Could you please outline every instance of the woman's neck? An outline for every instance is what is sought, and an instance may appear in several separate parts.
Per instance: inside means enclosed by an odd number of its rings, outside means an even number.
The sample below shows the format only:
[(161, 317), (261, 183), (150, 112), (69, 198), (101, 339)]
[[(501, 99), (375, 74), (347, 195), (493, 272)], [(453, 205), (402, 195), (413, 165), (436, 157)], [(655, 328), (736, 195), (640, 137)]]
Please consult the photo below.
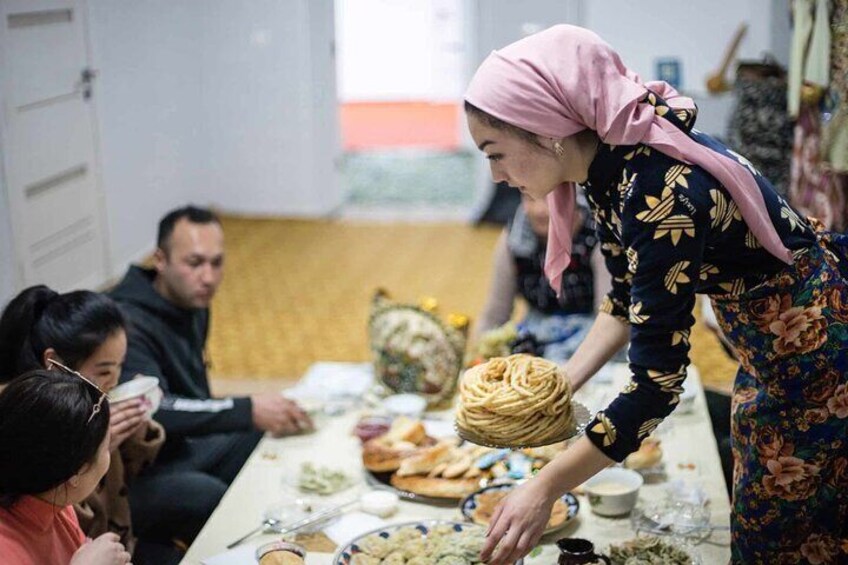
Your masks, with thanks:
[(592, 163), (597, 155), (601, 142), (600, 138), (595, 131), (587, 129), (579, 133), (577, 141), (579, 150), (583, 160), (585, 176), (580, 182), (585, 183), (588, 178), (588, 173)]

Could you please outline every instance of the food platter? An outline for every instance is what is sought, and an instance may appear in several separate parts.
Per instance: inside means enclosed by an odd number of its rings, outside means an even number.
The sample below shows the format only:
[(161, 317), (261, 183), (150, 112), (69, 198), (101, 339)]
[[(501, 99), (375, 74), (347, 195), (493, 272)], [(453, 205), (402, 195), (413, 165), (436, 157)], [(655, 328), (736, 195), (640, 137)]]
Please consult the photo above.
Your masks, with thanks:
[[(341, 547), (332, 560), (332, 565), (353, 565), (355, 556), (361, 563), (370, 563), (369, 557), (376, 563), (394, 553), (402, 554), (397, 557), (405, 563), (435, 563), (452, 557), (456, 560), (461, 560), (470, 565), (481, 563), (478, 558), (485, 536), (485, 529), (477, 525), (459, 522), (436, 520), (423, 520), (386, 526), (361, 535)], [(514, 565), (522, 565), (524, 560), (520, 560)]]
[(374, 488), (391, 491), (397, 494), (404, 500), (435, 506), (455, 507), (459, 498), (429, 496), (412, 492), (395, 487), (391, 483), (392, 472), (373, 472), (366, 469), (364, 473), (366, 484)]
[[(517, 483), (504, 483), (489, 485), (466, 497), (460, 504), (460, 511), (465, 519), (482, 526), (488, 526), (488, 520), (480, 512), (486, 506), (490, 507), (485, 511), (494, 510), (494, 504), (490, 504), (516, 488)], [(571, 493), (566, 493), (557, 501), (551, 521), (542, 535), (546, 535), (563, 529), (575, 518), (579, 511), (580, 505), (576, 497)], [(495, 495), (494, 499), (487, 502), (486, 498)]]

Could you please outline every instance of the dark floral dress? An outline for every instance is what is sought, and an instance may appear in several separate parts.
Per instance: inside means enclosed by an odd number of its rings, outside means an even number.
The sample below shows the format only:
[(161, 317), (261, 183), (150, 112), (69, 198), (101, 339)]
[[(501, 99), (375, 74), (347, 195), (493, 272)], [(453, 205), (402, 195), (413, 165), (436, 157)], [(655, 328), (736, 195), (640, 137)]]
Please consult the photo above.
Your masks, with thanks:
[(619, 462), (636, 448), (677, 405), (688, 365), (689, 338), (696, 292), (709, 295), (722, 328), (738, 353), (742, 364), (735, 384), (733, 421), (734, 481), (732, 558), (735, 563), (848, 563), (848, 356), (848, 249), (845, 237), (818, 231), (811, 221), (801, 218), (745, 158), (692, 127), (696, 112), (672, 109), (651, 93), (644, 101), (703, 145), (734, 159), (748, 168), (758, 183), (772, 220), (785, 246), (794, 252), (795, 262), (789, 267), (764, 250), (748, 228), (728, 192), (706, 170), (676, 160), (646, 146), (601, 146), (590, 168), (586, 194), (595, 217), (605, 258), (613, 279), (613, 289), (605, 299), (602, 310), (631, 324), (629, 359), (633, 377), (619, 396), (588, 425), (587, 436), (602, 451)]

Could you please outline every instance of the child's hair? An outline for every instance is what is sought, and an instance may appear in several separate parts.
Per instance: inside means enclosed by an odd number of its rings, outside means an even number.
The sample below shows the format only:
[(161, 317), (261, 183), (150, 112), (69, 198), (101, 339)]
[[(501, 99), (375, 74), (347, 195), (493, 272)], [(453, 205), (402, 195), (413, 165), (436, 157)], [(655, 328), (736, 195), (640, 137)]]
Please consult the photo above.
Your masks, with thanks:
[(24, 290), (8, 304), (0, 319), (0, 383), (7, 383), (24, 372), (43, 367), (43, 354), (46, 349), (53, 347), (63, 364), (76, 369), (109, 337), (117, 331), (126, 328), (126, 321), (117, 304), (105, 295), (89, 291), (77, 291), (60, 294), (40, 284)]
[(22, 496), (43, 493), (60, 485), (79, 472), (87, 464), (93, 463), (108, 430), (110, 413), (108, 401), (102, 401), (99, 412), (94, 413), (94, 406), (100, 401), (102, 393), (91, 384), (72, 374), (42, 369), (30, 372), (14, 380), (0, 392), (0, 506), (9, 508)]

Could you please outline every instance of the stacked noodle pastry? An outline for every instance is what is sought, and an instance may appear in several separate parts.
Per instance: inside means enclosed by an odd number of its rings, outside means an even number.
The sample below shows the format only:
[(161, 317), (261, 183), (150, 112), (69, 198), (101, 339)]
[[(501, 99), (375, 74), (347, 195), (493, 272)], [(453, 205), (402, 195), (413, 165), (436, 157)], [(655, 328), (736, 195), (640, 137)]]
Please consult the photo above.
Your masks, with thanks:
[(456, 423), (459, 434), (470, 441), (498, 447), (520, 447), (552, 444), (567, 438), (575, 429), (575, 419), (573, 414), (570, 382), (555, 363), (525, 354), (518, 354), (507, 357), (497, 357), (466, 371), (460, 382), (460, 402)]

